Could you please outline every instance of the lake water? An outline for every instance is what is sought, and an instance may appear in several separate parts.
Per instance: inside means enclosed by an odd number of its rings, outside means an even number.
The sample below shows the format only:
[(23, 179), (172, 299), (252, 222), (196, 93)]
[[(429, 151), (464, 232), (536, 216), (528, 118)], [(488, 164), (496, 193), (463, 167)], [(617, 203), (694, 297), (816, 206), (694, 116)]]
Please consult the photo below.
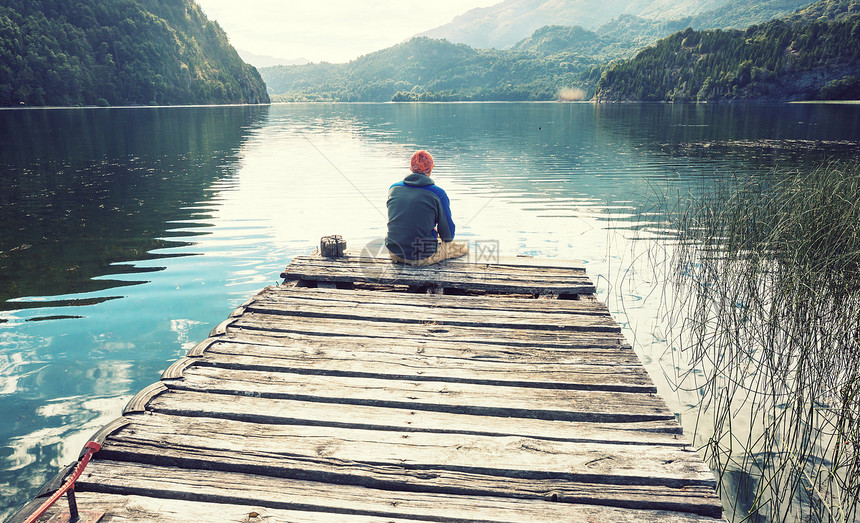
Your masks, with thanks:
[(310, 253), (324, 234), (342, 234), (352, 249), (376, 242), (385, 234), (385, 201), (388, 185), (406, 176), (411, 152), (424, 147), (436, 157), (435, 181), (450, 194), (459, 239), (497, 243), (501, 254), (584, 260), (596, 286), (690, 436), (695, 429), (696, 392), (674, 391), (670, 383), (676, 362), (654, 328), (659, 281), (637, 254), (643, 238), (660, 238), (659, 205), (732, 175), (763, 173), (857, 156), (860, 137), (860, 105), (672, 105), (484, 104), (318, 104), (259, 107), (207, 107), (0, 111), (0, 431), (0, 520), (29, 498), (60, 467), (74, 460), (90, 435), (115, 417), (138, 390), (159, 379), (160, 373), (261, 287), (278, 282), (278, 275), (294, 255)]

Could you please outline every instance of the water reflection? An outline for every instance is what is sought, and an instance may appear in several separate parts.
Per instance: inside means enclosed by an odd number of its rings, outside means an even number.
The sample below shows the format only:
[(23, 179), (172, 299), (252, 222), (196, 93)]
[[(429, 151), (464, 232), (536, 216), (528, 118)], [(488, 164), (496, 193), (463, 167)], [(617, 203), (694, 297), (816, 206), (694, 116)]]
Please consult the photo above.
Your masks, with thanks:
[[(598, 289), (687, 430), (695, 426), (696, 391), (675, 391), (663, 377), (684, 370), (673, 349), (653, 330), (656, 276), (636, 247), (642, 237), (661, 238), (660, 204), (734, 173), (768, 172), (774, 165), (794, 165), (821, 152), (780, 148), (768, 153), (735, 144), (771, 140), (853, 140), (860, 135), (860, 108), (813, 106), (702, 106), (543, 104), (310, 104), (249, 107), (0, 112), (0, 138), (11, 144), (0, 151), (0, 219), (13, 225), (0, 232), (0, 304), (0, 396), (4, 417), (14, 422), (0, 425), (0, 484), (8, 496), (0, 504), (0, 513), (25, 500), (58, 466), (74, 459), (88, 435), (118, 414), (130, 396), (159, 377), (160, 372), (256, 290), (273, 282), (292, 256), (309, 252), (324, 234), (342, 234), (355, 249), (384, 235), (386, 188), (404, 176), (412, 151), (428, 148), (438, 161), (434, 177), (449, 193), (460, 238), (497, 241), (502, 254), (583, 259)], [(725, 144), (718, 153), (698, 144)]]
[(836, 104), (730, 104), (672, 104), (655, 111), (654, 106), (634, 104), (604, 104), (599, 107), (601, 125), (614, 132), (623, 132), (631, 142), (655, 152), (683, 160), (690, 157), (732, 166), (743, 171), (753, 167), (763, 170), (802, 164), (818, 165), (823, 162), (846, 157), (859, 158), (860, 137), (853, 133), (860, 125), (860, 112), (854, 108)]
[(160, 296), (166, 286), (177, 287), (155, 277), (183, 259), (200, 259), (194, 243), (212, 228), (211, 215), (219, 181), (233, 177), (243, 142), (265, 122), (269, 107), (2, 111), (0, 117), (0, 221), (5, 224), (0, 234), (0, 393), (4, 423), (0, 424), (0, 486), (5, 494), (0, 504), (0, 519), (31, 496), (44, 481), (77, 455), (88, 436), (118, 414), (133, 392), (155, 380), (167, 361), (177, 358), (191, 339), (202, 339), (207, 329), (197, 318), (184, 319), (177, 306), (190, 316), (206, 313)]
[[(0, 118), (0, 172), (0, 221), (5, 225), (0, 240), (0, 310), (45, 305), (44, 300), (34, 300), (29, 297), (84, 293), (147, 281), (144, 274), (133, 280), (107, 279), (108, 275), (150, 272), (160, 267), (138, 267), (121, 263), (161, 257), (156, 250), (176, 246), (170, 223), (206, 217), (189, 206), (207, 199), (206, 189), (226, 173), (223, 165), (235, 160), (244, 132), (265, 115), (266, 108), (220, 108), (206, 108), (5, 111)], [(23, 296), (29, 298), (10, 303), (6, 300)]]

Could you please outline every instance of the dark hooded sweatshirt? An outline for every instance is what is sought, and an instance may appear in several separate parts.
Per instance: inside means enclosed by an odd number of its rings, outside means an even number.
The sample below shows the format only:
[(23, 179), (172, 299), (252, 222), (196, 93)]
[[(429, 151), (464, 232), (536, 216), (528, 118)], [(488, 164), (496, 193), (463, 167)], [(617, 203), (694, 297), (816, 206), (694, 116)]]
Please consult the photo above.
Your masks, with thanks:
[(436, 252), (437, 244), (437, 237), (446, 242), (453, 241), (455, 229), (451, 216), (449, 200), (444, 190), (439, 187), (425, 174), (412, 173), (402, 181), (394, 184), (390, 187), (387, 200), (388, 216), (388, 231), (385, 241), (386, 247), (393, 253), (405, 259), (416, 260), (427, 258)]

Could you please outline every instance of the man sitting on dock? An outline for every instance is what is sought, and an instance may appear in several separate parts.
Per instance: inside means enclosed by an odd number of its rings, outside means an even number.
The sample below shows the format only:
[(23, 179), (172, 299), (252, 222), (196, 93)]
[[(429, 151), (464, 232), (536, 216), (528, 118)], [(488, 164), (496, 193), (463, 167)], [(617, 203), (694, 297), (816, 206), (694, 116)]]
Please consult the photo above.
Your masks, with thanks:
[(433, 157), (424, 149), (413, 154), (411, 161), (411, 174), (402, 181), (394, 184), (390, 187), (387, 200), (388, 216), (388, 231), (385, 242), (392, 259), (396, 262), (419, 266), (431, 265), (447, 259), (460, 257), (468, 254), (468, 247), (465, 243), (453, 241), (455, 228), (451, 215), (448, 197), (444, 190), (437, 186), (429, 176), (434, 166)]

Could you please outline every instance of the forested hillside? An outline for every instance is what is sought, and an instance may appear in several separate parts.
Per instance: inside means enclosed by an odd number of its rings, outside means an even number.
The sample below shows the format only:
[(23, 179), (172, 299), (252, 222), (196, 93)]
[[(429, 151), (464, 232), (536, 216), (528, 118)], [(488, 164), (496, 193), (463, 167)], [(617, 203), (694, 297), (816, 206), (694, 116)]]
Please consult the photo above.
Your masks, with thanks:
[(0, 106), (41, 106), (248, 103), (268, 103), (269, 99), (263, 82), (256, 70), (242, 61), (217, 23), (209, 21), (193, 0), (4, 0), (0, 6)]
[(474, 49), (465, 45), (421, 37), (359, 58), (347, 64), (316, 64), (262, 68), (261, 72), (275, 100), (292, 101), (389, 101), (510, 100), (556, 100), (562, 88), (583, 86), (588, 73), (594, 68), (594, 81), (599, 74), (598, 64), (602, 60), (593, 54), (567, 51), (548, 56), (529, 50), (502, 51), (493, 49)]
[(562, 53), (576, 53), (582, 56), (590, 56), (600, 59), (606, 58), (606, 53), (615, 54), (610, 50), (623, 44), (613, 37), (605, 36), (578, 26), (546, 26), (535, 31), (532, 35), (511, 47), (513, 51), (530, 52), (542, 56), (550, 56)]
[(811, 4), (811, 0), (731, 0), (715, 9), (693, 16), (686, 16), (678, 19), (670, 20), (647, 18), (626, 14), (620, 16), (594, 30), (599, 35), (609, 37), (639, 49), (653, 44), (658, 40), (689, 27), (695, 29), (744, 29), (752, 25), (762, 23), (791, 14), (798, 10)]
[(662, 40), (655, 46), (644, 50), (633, 59), (615, 65), (607, 70), (597, 85), (596, 96), (599, 100), (705, 101), (740, 100), (860, 99), (860, 5), (853, 0), (823, 0), (789, 17), (740, 30), (682, 31)]
[(721, 28), (744, 29), (755, 24), (760, 24), (775, 19), (787, 16), (813, 3), (809, 0), (730, 0), (725, 4), (712, 10), (690, 18), (687, 25), (694, 29), (712, 29)]

